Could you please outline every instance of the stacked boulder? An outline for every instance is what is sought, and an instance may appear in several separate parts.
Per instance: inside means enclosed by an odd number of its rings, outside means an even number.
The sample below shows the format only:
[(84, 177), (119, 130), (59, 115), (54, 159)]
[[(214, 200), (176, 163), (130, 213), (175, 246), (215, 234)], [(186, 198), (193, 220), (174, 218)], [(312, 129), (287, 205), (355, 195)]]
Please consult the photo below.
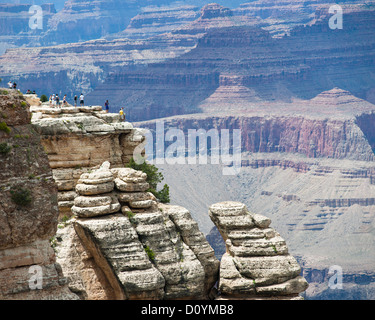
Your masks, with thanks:
[(99, 169), (91, 173), (86, 173), (81, 176), (76, 186), (76, 192), (80, 195), (74, 199), (74, 205), (72, 208), (72, 212), (79, 217), (84, 218), (88, 218), (119, 212), (121, 208), (120, 204), (114, 192), (114, 177), (111, 171), (109, 162), (105, 162)]
[(122, 204), (122, 212), (125, 213), (130, 211), (135, 212), (140, 211), (151, 208), (156, 206), (156, 200), (155, 196), (151, 193), (146, 191), (151, 187), (147, 181), (147, 176), (144, 172), (135, 170), (131, 168), (122, 168), (118, 169), (112, 169), (112, 172), (115, 178), (114, 181), (117, 191), (117, 195), (119, 200)]
[(248, 299), (300, 299), (299, 294), (307, 289), (308, 285), (306, 280), (300, 276), (301, 269), (295, 258), (288, 254), (288, 249), (284, 240), (275, 230), (269, 227), (271, 220), (261, 215), (250, 213), (244, 204), (236, 202), (223, 202), (210, 206), (209, 211), (210, 217), (217, 227), (225, 242), (226, 252), (222, 258), (220, 268), (219, 290), (223, 299), (239, 298)]

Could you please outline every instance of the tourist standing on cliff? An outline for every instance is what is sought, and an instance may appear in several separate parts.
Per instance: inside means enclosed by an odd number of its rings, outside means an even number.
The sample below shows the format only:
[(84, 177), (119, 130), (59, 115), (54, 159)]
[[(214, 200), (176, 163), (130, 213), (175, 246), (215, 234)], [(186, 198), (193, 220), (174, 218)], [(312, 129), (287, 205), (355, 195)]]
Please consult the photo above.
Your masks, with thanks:
[(125, 116), (124, 109), (122, 106), (119, 112), (120, 118), (121, 121), (125, 121)]
[(80, 99), (80, 105), (83, 106), (84, 106), (84, 96), (81, 92)]
[(78, 98), (76, 94), (74, 97), (74, 106), (77, 107), (77, 104)]
[(8, 88), (11, 89), (13, 88), (13, 84), (10, 80), (8, 83)]
[(110, 101), (106, 100), (105, 105), (105, 109), (108, 114), (109, 112), (109, 102)]
[(66, 106), (67, 104), (66, 95), (64, 95), (63, 100), (63, 105)]

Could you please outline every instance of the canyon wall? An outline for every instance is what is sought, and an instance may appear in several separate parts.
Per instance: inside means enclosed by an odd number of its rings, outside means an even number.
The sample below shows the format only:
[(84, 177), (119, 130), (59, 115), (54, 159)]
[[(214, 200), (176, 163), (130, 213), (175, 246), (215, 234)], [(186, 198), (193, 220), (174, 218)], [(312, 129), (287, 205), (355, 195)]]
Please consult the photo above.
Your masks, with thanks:
[[(321, 118), (315, 118), (311, 116), (287, 116), (275, 114), (261, 116), (254, 112), (254, 114), (245, 115), (203, 115), (179, 116), (152, 121), (138, 122), (137, 126), (150, 129), (155, 135), (158, 121), (164, 124), (165, 133), (172, 128), (177, 128), (183, 130), (185, 137), (183, 142), (188, 150), (188, 130), (196, 130), (203, 129), (207, 133), (214, 128), (218, 128), (220, 137), (220, 130), (241, 130), (241, 152), (262, 153), (279, 153), (300, 154), (310, 158), (323, 158), (345, 159), (365, 161), (375, 161), (372, 145), (375, 141), (371, 138), (373, 114), (362, 114), (361, 119), (361, 128), (358, 124), (356, 118), (342, 119), (333, 117)], [(165, 142), (165, 149), (172, 143)]]
[[(199, 17), (191, 22), (187, 21), (194, 15), (195, 9), (184, 8), (173, 10), (176, 14), (176, 28), (166, 22), (167, 28), (163, 34), (157, 34), (160, 22), (169, 17), (169, 10), (161, 8), (146, 11), (137, 17), (127, 30), (128, 34), (141, 34), (142, 40), (117, 39), (116, 41), (103, 39), (49, 47), (37, 48), (11, 49), (0, 58), (0, 71), (5, 81), (16, 80), (22, 90), (35, 89), (39, 94), (58, 91), (71, 97), (78, 91), (91, 92), (88, 102), (93, 105), (102, 104), (110, 95), (116, 112), (121, 105), (129, 107), (129, 120), (136, 121), (179, 114), (205, 111), (200, 105), (218, 90), (237, 92), (247, 101), (290, 101), (296, 98), (310, 99), (321, 92), (337, 87), (347, 90), (363, 99), (374, 102), (371, 72), (374, 53), (373, 36), (373, 10), (371, 6), (363, 6), (356, 2), (350, 5), (342, 5), (344, 11), (345, 29), (332, 31), (327, 25), (331, 15), (327, 13), (327, 6), (320, 9), (321, 1), (305, 3), (279, 3), (259, 1), (244, 5), (236, 11), (214, 4), (207, 5), (198, 13)], [(228, 87), (220, 78), (226, 79), (234, 77), (242, 78), (241, 82)], [(266, 6), (271, 11), (264, 15), (257, 11)], [(155, 30), (148, 28), (149, 24), (156, 25)], [(149, 111), (142, 114), (142, 105)], [(86, 62), (84, 69), (81, 64), (82, 59)], [(288, 36), (274, 37), (277, 33)], [(284, 24), (279, 31), (278, 23)], [(253, 39), (251, 44), (245, 39)], [(359, 81), (348, 81), (354, 78)], [(145, 63), (149, 67), (142, 68)]]
[(47, 157), (43, 149), (39, 136), (32, 126), (29, 106), (23, 97), (16, 91), (8, 91), (1, 88), (0, 101), (0, 178), (1, 182), (0, 193), (0, 274), (1, 284), (0, 299), (28, 300), (59, 299), (79, 299), (68, 289), (66, 279), (63, 275), (60, 265), (56, 263), (56, 258), (49, 242), (56, 232), (58, 222), (57, 189)]
[(100, 85), (88, 97), (94, 101), (104, 98), (103, 92), (112, 92), (113, 100), (120, 104), (129, 105), (129, 116), (132, 121), (160, 118), (180, 114), (188, 114), (208, 111), (210, 106), (220, 112), (229, 110), (225, 98), (239, 96), (237, 111), (251, 110), (253, 102), (276, 102), (285, 103), (297, 100), (309, 100), (321, 93), (337, 87), (350, 92), (355, 96), (374, 103), (372, 96), (373, 84), (370, 73), (374, 53), (374, 44), (370, 33), (374, 30), (373, 9), (361, 6), (343, 6), (345, 21), (345, 28), (341, 30), (333, 30), (329, 28), (329, 16), (325, 10), (317, 11), (314, 22), (310, 25), (292, 28), (289, 36), (274, 39), (268, 31), (260, 28), (255, 23), (251, 25), (229, 26), (225, 24), (220, 28), (210, 29), (197, 40), (197, 46), (188, 52), (173, 59), (149, 65), (143, 69), (122, 71), (108, 77), (107, 82)]
[[(20, 47), (25, 45), (34, 46), (40, 45), (40, 37), (44, 30), (48, 29), (48, 21), (57, 13), (53, 4), (40, 4), (43, 11), (43, 18), (40, 25), (38, 25), (39, 28), (32, 29), (29, 24), (32, 18), (35, 14), (35, 10), (30, 12), (31, 4), (22, 4), (0, 3), (0, 54), (2, 54), (9, 48)], [(32, 23), (36, 22), (32, 19)]]
[[(374, 231), (375, 215), (374, 196), (375, 188), (373, 182), (374, 162), (356, 161), (344, 159), (310, 158), (296, 154), (266, 153), (242, 154), (243, 164), (239, 174), (232, 176), (223, 176), (221, 165), (204, 164), (190, 165), (186, 163), (171, 165), (166, 163), (158, 165), (171, 189), (170, 200), (187, 208), (198, 223), (200, 228), (206, 235), (218, 258), (222, 257), (225, 252), (225, 243), (207, 214), (210, 203), (229, 201), (238, 201), (245, 204), (252, 211), (271, 219), (275, 229), (287, 242), (290, 254), (297, 258), (309, 287), (304, 294), (305, 299), (354, 299), (368, 300), (374, 297), (373, 267), (375, 262), (373, 253), (374, 247)], [(335, 266), (339, 266), (343, 275), (343, 287), (339, 289), (329, 288), (329, 281), (335, 274), (329, 270)], [(214, 187), (209, 190), (204, 186), (208, 183)], [(198, 197), (200, 202), (194, 202)]]

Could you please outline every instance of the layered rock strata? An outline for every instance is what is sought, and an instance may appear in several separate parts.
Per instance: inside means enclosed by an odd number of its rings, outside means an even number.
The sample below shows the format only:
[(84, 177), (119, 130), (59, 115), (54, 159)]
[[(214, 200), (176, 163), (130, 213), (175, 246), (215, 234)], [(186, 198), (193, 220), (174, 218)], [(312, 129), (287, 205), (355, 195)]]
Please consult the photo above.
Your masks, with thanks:
[[(240, 95), (259, 98), (266, 101), (274, 99), (286, 101), (295, 97), (310, 98), (318, 93), (336, 86), (348, 89), (364, 99), (374, 102), (373, 84), (371, 79), (373, 52), (373, 14), (372, 1), (366, 6), (355, 0), (348, 5), (340, 2), (345, 14), (345, 28), (341, 30), (331, 30), (328, 23), (332, 15), (327, 12), (330, 3), (321, 10), (317, 7), (327, 1), (292, 1), (253, 1), (233, 10), (215, 4), (205, 5), (196, 21), (187, 22), (196, 11), (188, 8), (172, 9), (154, 8), (144, 12), (134, 19), (126, 35), (154, 36), (145, 40), (118, 39), (107, 41), (103, 39), (43, 48), (10, 49), (0, 59), (0, 72), (4, 81), (16, 80), (23, 91), (32, 88), (41, 93), (62, 91), (73, 97), (75, 89), (86, 92), (97, 89), (89, 98), (94, 105), (110, 96), (114, 98), (118, 104), (131, 106), (131, 111), (141, 105), (148, 105), (150, 115), (135, 111), (132, 121), (174, 115), (173, 111), (184, 105), (184, 110), (179, 110), (178, 114), (195, 111), (198, 105), (218, 89), (220, 84), (220, 76), (245, 76), (245, 85), (235, 88)], [(81, 3), (67, 4), (66, 21), (62, 21), (63, 12), (54, 19), (58, 29), (68, 25), (83, 30), (93, 23), (86, 20), (102, 13), (108, 19), (106, 15), (113, 7), (91, 13), (86, 10), (93, 5), (85, 1)], [(242, 32), (234, 32), (226, 39), (215, 33), (220, 29), (235, 27), (256, 26), (269, 33), (269, 38), (258, 37), (265, 51), (254, 43), (240, 51), (227, 49), (233, 47), (233, 39), (248, 37)], [(192, 50), (193, 55), (172, 61), (162, 68), (162, 74), (151, 65), (144, 71), (139, 65), (161, 62), (180, 56)], [(212, 34), (208, 42), (214, 37), (216, 46), (208, 50), (195, 45), (208, 33)], [(142, 86), (149, 84), (146, 95), (143, 86), (136, 95), (135, 80)], [(60, 31), (51, 30), (51, 36), (65, 37)], [(112, 73), (129, 74), (130, 80), (122, 75), (107, 77)], [(168, 79), (175, 80), (167, 84), (162, 75), (167, 73), (168, 68)], [(196, 100), (195, 95), (203, 85), (205, 89)], [(184, 22), (188, 23), (172, 31), (172, 27)], [(177, 84), (187, 79), (181, 90)], [(154, 109), (167, 109), (153, 115)], [(194, 87), (195, 81), (201, 81), (200, 86)], [(76, 36), (80, 32), (72, 33), (67, 38)], [(221, 43), (223, 54), (216, 47)], [(354, 83), (346, 79), (358, 78)], [(227, 92), (225, 87), (218, 92)], [(276, 34), (284, 37), (275, 39)], [(178, 17), (171, 17), (174, 11)], [(175, 93), (179, 92), (178, 102)], [(154, 35), (159, 31), (166, 33)], [(98, 6), (104, 6), (100, 0)], [(110, 24), (106, 23), (103, 30)], [(86, 63), (82, 68), (83, 59)]]
[(86, 173), (92, 168), (98, 167), (105, 161), (111, 161), (113, 167), (122, 167), (127, 165), (132, 157), (135, 148), (145, 141), (141, 130), (135, 128), (128, 122), (121, 122), (118, 114), (107, 113), (103, 111), (101, 106), (74, 107), (70, 106), (58, 108), (52, 108), (47, 104), (31, 107), (33, 127), (41, 134), (43, 147), (48, 156), (50, 166), (53, 170), (53, 175), (59, 190), (58, 198), (61, 217), (65, 215), (70, 216), (75, 196), (75, 187), (82, 173)]
[(23, 97), (16, 91), (8, 91), (1, 88), (0, 99), (0, 284), (0, 300), (7, 300), (61, 300), (78, 299), (68, 288), (66, 279), (63, 274), (60, 266), (56, 262), (56, 258), (50, 244), (50, 240), (56, 232), (58, 220), (57, 191), (47, 157), (44, 153), (39, 134), (32, 127), (29, 106)]
[(119, 33), (106, 37), (109, 38), (118, 38), (140, 39), (149, 38), (163, 33), (170, 32), (198, 18), (199, 14), (199, 8), (191, 5), (184, 5), (186, 6), (160, 7), (150, 7), (146, 8), (139, 14), (132, 18), (126, 29)]
[(225, 242), (226, 252), (221, 259), (220, 270), (219, 289), (222, 299), (230, 298), (255, 299), (299, 299), (299, 294), (307, 289), (308, 285), (305, 279), (300, 276), (301, 269), (295, 258), (288, 254), (288, 249), (284, 240), (275, 230), (269, 227), (271, 220), (267, 217), (249, 212), (244, 204), (233, 202), (223, 202), (210, 206), (209, 213), (210, 217), (217, 227)]
[(40, 35), (48, 28), (48, 21), (57, 13), (53, 4), (43, 4), (40, 6), (43, 11), (43, 19), (41, 20), (41, 25), (37, 24), (39, 28), (32, 29), (30, 26), (35, 20), (31, 20), (31, 16), (35, 16), (35, 11), (31, 10), (32, 4), (20, 4), (19, 2), (15, 4), (9, 3), (0, 3), (0, 27), (2, 31), (0, 37), (0, 53), (3, 54), (6, 49), (25, 45), (34, 46), (39, 46)]
[[(76, 217), (65, 228), (59, 229), (57, 236), (61, 240), (57, 246), (58, 256), (63, 268), (69, 269), (66, 274), (71, 281), (71, 289), (84, 299), (206, 299), (217, 279), (219, 263), (196, 223), (185, 208), (176, 206), (162, 205), (157, 202), (154, 196), (146, 191), (149, 186), (144, 173), (128, 168), (110, 168), (107, 161), (97, 170), (89, 174), (83, 174), (75, 188), (79, 196), (75, 198), (72, 210)], [(93, 274), (97, 275), (92, 279)]]
[[(373, 81), (371, 77), (374, 48), (373, 38), (370, 34), (374, 29), (373, 8), (357, 5), (343, 7), (345, 15), (345, 27), (342, 31), (329, 29), (329, 20), (331, 16), (324, 11), (318, 11), (313, 24), (302, 27), (296, 27), (291, 30), (289, 36), (274, 38), (270, 32), (251, 23), (225, 27), (209, 28), (197, 41), (197, 45), (187, 53), (166, 61), (147, 65), (147, 67), (129, 70), (125, 69), (108, 77), (106, 82), (100, 85), (89, 95), (93, 102), (103, 98), (111, 92), (114, 100), (119, 103), (133, 106), (129, 115), (131, 121), (138, 121), (199, 112), (208, 112), (210, 108), (218, 112), (233, 110), (244, 111), (251, 110), (256, 101), (285, 103), (311, 99), (324, 91), (328, 91), (335, 87), (342, 88), (363, 99), (373, 102)], [(366, 38), (366, 47), (361, 43)]]
[[(335, 88), (322, 93), (310, 100), (303, 100), (290, 103), (277, 103), (267, 104), (257, 103), (249, 104), (243, 103), (240, 109), (220, 111), (220, 105), (211, 104), (207, 114), (200, 114), (170, 117), (162, 119), (165, 131), (177, 127), (183, 130), (187, 135), (188, 130), (196, 130), (203, 129), (207, 132), (213, 128), (236, 130), (241, 130), (241, 152), (262, 153), (287, 153), (300, 154), (310, 158), (323, 158), (346, 159), (364, 161), (374, 161), (374, 133), (371, 125), (374, 119), (375, 105), (356, 97), (345, 90)], [(135, 125), (155, 131), (158, 120), (135, 123)], [(258, 165), (247, 163), (244, 158), (243, 165)]]

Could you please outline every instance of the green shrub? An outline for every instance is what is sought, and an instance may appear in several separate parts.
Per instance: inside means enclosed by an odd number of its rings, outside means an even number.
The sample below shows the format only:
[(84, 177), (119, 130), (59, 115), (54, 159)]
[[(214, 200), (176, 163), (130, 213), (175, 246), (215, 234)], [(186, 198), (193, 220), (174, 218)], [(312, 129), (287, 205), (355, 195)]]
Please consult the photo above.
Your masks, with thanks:
[(25, 108), (26, 106), (27, 108), (27, 103), (24, 101), (21, 102), (21, 107)]
[(137, 164), (133, 158), (132, 158), (127, 166), (136, 170), (141, 171), (147, 174), (147, 181), (151, 187), (147, 191), (152, 193), (160, 202), (165, 203), (170, 203), (169, 192), (169, 187), (166, 183), (161, 191), (157, 191), (157, 185), (164, 180), (164, 177), (157, 167), (154, 165), (149, 164), (145, 162), (141, 164)]
[(149, 184), (151, 189), (155, 189), (156, 191), (157, 185), (157, 184), (161, 182), (164, 178), (162, 174), (157, 170), (159, 170), (156, 166), (149, 164), (145, 162), (141, 164), (137, 164), (134, 160), (133, 158), (132, 158), (129, 163), (128, 167), (132, 168), (136, 170), (141, 171), (147, 174), (147, 181)]
[(6, 90), (0, 90), (0, 95), (7, 95), (10, 93)]
[(63, 223), (66, 223), (72, 218), (66, 215), (64, 215), (61, 220)]
[(152, 251), (153, 250), (148, 247), (150, 246), (146, 246), (144, 249), (148, 256), (151, 261), (154, 261), (155, 259), (155, 253)]
[(30, 137), (30, 136), (26, 134), (26, 135), (15, 134), (14, 137), (16, 139), (29, 139)]
[(6, 143), (1, 143), (0, 146), (0, 154), (8, 154), (11, 150), (13, 148)]
[(5, 122), (0, 122), (0, 131), (3, 131), (8, 134), (12, 131), (11, 130), (7, 125)]
[(68, 224), (69, 220), (73, 217), (70, 217), (66, 215), (64, 215), (61, 219), (60, 223), (58, 224), (58, 228), (61, 229), (65, 228)]
[(135, 215), (136, 214), (130, 211), (127, 211), (126, 213), (128, 217), (131, 224), (137, 226), (138, 224), (138, 222), (134, 219)]
[(165, 184), (162, 190), (158, 191), (155, 196), (161, 203), (170, 203), (169, 188), (170, 187), (166, 184)]
[(42, 96), (41, 94), (40, 100), (42, 103), (45, 102), (49, 101), (48, 97), (47, 96), (43, 94)]
[(30, 190), (22, 188), (12, 188), (14, 189), (10, 190), (11, 196), (12, 201), (16, 204), (22, 206), (27, 206), (32, 202), (32, 198)]

